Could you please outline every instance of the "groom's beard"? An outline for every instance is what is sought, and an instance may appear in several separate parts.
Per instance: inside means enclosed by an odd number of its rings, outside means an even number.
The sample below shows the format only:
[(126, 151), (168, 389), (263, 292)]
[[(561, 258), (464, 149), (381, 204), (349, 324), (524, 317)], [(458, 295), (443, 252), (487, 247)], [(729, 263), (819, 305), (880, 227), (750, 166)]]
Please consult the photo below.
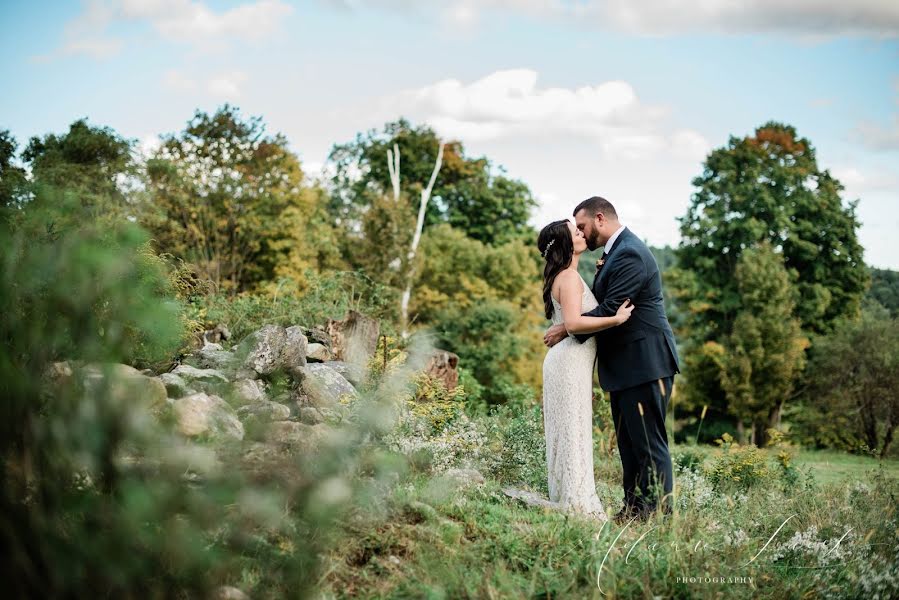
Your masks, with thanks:
[(593, 231), (587, 240), (588, 249), (592, 251), (597, 249), (601, 245), (598, 232)]

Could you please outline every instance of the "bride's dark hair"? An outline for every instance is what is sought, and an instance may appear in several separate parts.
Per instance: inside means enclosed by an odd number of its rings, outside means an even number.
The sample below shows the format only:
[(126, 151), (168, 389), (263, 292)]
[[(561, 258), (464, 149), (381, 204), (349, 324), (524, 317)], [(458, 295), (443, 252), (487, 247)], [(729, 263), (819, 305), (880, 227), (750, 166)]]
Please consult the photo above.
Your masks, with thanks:
[(571, 264), (574, 250), (570, 231), (568, 226), (569, 220), (560, 220), (551, 223), (543, 228), (538, 236), (537, 245), (539, 250), (545, 259), (543, 296), (546, 318), (551, 320), (553, 311), (551, 296), (552, 286), (557, 275)]

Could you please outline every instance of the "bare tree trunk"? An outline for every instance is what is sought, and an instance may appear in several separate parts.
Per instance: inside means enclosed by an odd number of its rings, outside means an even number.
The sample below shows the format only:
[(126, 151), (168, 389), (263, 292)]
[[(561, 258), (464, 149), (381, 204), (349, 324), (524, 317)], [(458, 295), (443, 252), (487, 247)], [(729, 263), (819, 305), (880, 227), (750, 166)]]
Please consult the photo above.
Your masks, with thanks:
[[(444, 145), (441, 141), (438, 149), (438, 153), (428, 185), (421, 193), (421, 198), (416, 228), (407, 258), (408, 269), (406, 286), (401, 297), (401, 330), (403, 339), (408, 336), (408, 309), (415, 272), (414, 262), (423, 229), (426, 208), (438, 174), (441, 167), (444, 150)], [(395, 144), (395, 164), (391, 166), (391, 154), (388, 150), (388, 164), (395, 195), (397, 199), (399, 194), (399, 150)]]
[(738, 419), (736, 426), (738, 440), (739, 444), (744, 445), (747, 443), (746, 436), (746, 431), (745, 426), (742, 419)]
[(879, 455), (882, 460), (886, 455), (892, 443), (893, 439), (894, 433), (896, 426), (892, 424), (890, 424), (887, 426), (885, 438)]
[(399, 178), (400, 168), (400, 154), (398, 144), (395, 143), (392, 152), (391, 149), (387, 149), (388, 163), (388, 169), (393, 191), (394, 201), (399, 200), (400, 194), (400, 182)]

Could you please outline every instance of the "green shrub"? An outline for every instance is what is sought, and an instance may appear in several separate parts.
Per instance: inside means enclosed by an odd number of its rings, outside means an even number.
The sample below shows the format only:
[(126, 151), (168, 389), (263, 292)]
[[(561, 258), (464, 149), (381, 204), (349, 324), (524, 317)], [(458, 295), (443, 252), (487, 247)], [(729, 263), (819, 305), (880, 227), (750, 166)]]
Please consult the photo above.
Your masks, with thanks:
[(309, 328), (322, 325), (330, 318), (342, 319), (351, 308), (381, 321), (382, 332), (391, 334), (398, 302), (395, 291), (372, 281), (362, 273), (341, 271), (319, 274), (308, 270), (305, 275), (308, 282), (307, 292), (300, 294), (292, 280), (282, 279), (272, 292), (241, 293), (234, 296), (216, 294), (196, 300), (196, 312), (208, 326), (223, 323), (229, 327), (234, 340), (238, 341), (264, 325), (273, 324), (284, 326), (299, 325)]
[(733, 437), (726, 433), (716, 441), (721, 448), (721, 452), (713, 461), (707, 472), (708, 478), (717, 490), (725, 489), (733, 487), (744, 490), (770, 480), (771, 474), (765, 453), (754, 446), (742, 446), (734, 442)]

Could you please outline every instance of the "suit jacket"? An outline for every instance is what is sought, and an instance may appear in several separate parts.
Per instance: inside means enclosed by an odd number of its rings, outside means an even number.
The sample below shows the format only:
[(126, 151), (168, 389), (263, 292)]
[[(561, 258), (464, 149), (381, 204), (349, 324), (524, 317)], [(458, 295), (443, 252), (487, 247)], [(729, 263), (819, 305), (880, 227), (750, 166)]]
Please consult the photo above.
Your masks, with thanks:
[(627, 298), (636, 306), (628, 321), (621, 325), (590, 334), (574, 334), (581, 343), (595, 335), (597, 344), (597, 360), (600, 385), (604, 391), (618, 391), (680, 373), (674, 335), (665, 313), (660, 273), (654, 257), (646, 245), (626, 227), (616, 240), (593, 281), (592, 291), (600, 305), (583, 315), (588, 316), (612, 317)]

